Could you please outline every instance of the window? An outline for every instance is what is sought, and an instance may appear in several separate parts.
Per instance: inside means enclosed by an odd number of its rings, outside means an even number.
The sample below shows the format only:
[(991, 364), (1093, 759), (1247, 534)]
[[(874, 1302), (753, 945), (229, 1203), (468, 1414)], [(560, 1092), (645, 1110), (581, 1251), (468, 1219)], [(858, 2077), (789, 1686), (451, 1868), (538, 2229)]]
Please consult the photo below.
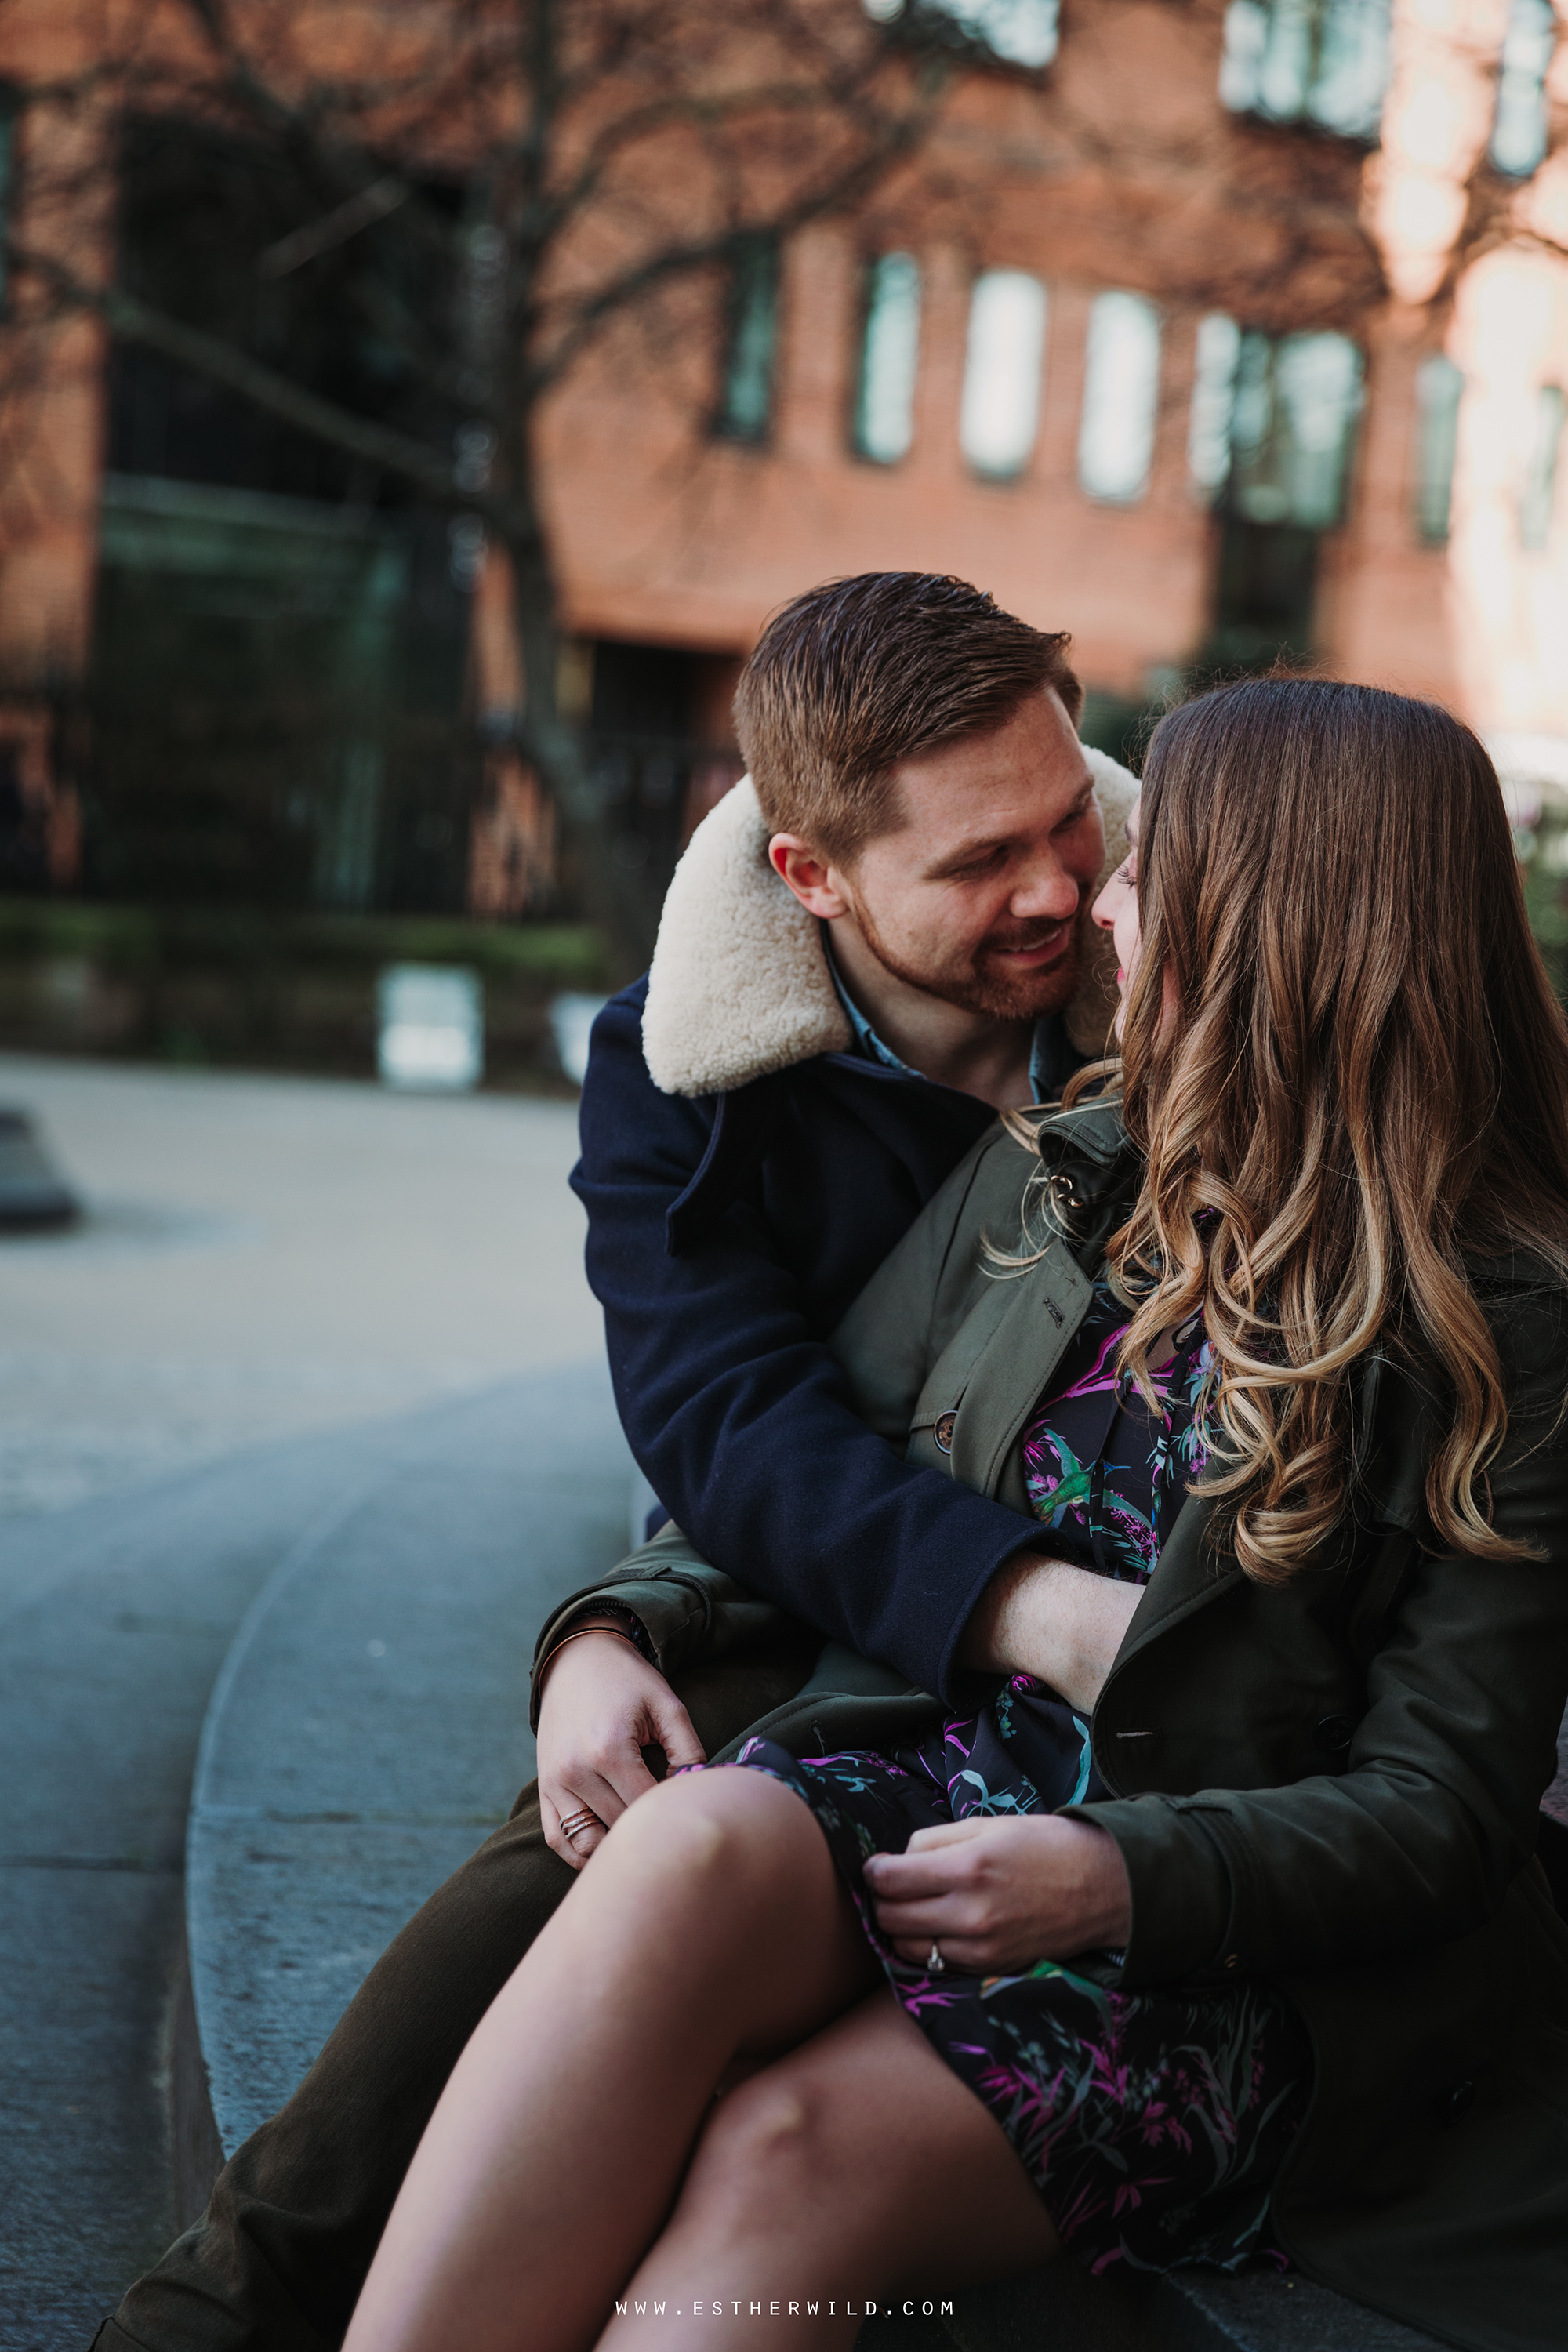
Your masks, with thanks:
[(1279, 339), (1243, 330), (1225, 314), (1213, 313), (1199, 321), (1188, 443), (1189, 469), (1195, 493), (1220, 510), (1214, 617), (1205, 657), (1222, 665), (1249, 666), (1310, 652), (1321, 534), (1340, 520), (1362, 399), (1363, 360), (1355, 346), (1334, 333), (1300, 333)]
[(1022, 472), (1033, 449), (1037, 420), (1047, 321), (1047, 293), (1040, 282), (1024, 272), (998, 268), (979, 276), (973, 289), (960, 426), (962, 452), (977, 472), (994, 478), (1009, 478)]
[(859, 382), (854, 422), (854, 446), (859, 455), (883, 464), (892, 464), (906, 454), (911, 443), (921, 308), (921, 278), (917, 261), (909, 254), (896, 253), (879, 257), (868, 269)]
[(1542, 551), (1548, 546), (1555, 495), (1558, 456), (1564, 420), (1565, 403), (1563, 391), (1556, 385), (1542, 386), (1537, 394), (1534, 438), (1526, 470), (1520, 505), (1520, 541), (1526, 550)]
[(1090, 313), (1079, 450), (1080, 485), (1094, 498), (1127, 504), (1141, 497), (1146, 486), (1152, 452), (1159, 381), (1161, 324), (1155, 307), (1138, 294), (1113, 290), (1097, 298)]
[(1231, 432), (1241, 336), (1236, 321), (1224, 314), (1213, 313), (1200, 320), (1196, 335), (1194, 373), (1188, 440), (1188, 468), (1196, 495), (1212, 503), (1228, 480), (1231, 462)]
[(8, 289), (7, 259), (4, 241), (11, 230), (15, 184), (16, 129), (20, 100), (16, 90), (0, 84), (0, 313), (5, 310)]
[(1234, 110), (1255, 113), (1274, 121), (1308, 121), (1342, 135), (1371, 140), (1377, 136), (1389, 73), (1390, 0), (1232, 0), (1226, 13), (1219, 88), (1222, 102)]
[[(916, 0), (909, 14), (947, 19), (960, 35), (987, 48), (997, 59), (1031, 68), (1040, 68), (1053, 60), (1058, 46), (1058, 0)], [(893, 22), (905, 15), (909, 0), (863, 0), (866, 14), (879, 22)]]
[(1415, 517), (1418, 534), (1426, 545), (1443, 545), (1448, 537), (1458, 417), (1464, 382), (1460, 370), (1444, 354), (1432, 354), (1423, 361), (1416, 373), (1417, 428), (1416, 437)]
[(722, 436), (751, 443), (765, 440), (772, 420), (773, 360), (776, 339), (779, 258), (776, 240), (761, 236), (743, 245), (733, 266), (730, 299), (728, 344), (721, 401), (714, 428)]
[(1276, 340), (1256, 332), (1240, 332), (1216, 314), (1203, 322), (1188, 452), (1195, 487), (1251, 523), (1292, 525), (1316, 531), (1340, 520), (1355, 427), (1362, 403), (1362, 359), (1356, 346), (1334, 333), (1300, 333)]
[(1555, 44), (1556, 26), (1552, 0), (1512, 0), (1500, 59), (1489, 154), (1495, 168), (1508, 175), (1524, 177), (1533, 173), (1547, 153), (1548, 110), (1545, 83)]

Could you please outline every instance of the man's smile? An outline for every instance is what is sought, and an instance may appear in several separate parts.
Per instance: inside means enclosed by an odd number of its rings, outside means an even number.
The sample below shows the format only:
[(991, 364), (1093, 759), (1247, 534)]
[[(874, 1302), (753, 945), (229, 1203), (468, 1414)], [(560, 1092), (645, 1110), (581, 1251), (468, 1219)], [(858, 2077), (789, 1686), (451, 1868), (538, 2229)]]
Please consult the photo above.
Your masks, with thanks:
[(980, 954), (986, 960), (1005, 961), (1015, 968), (1028, 971), (1042, 969), (1058, 961), (1072, 941), (1075, 927), (1068, 920), (1053, 925), (1017, 943), (986, 942)]

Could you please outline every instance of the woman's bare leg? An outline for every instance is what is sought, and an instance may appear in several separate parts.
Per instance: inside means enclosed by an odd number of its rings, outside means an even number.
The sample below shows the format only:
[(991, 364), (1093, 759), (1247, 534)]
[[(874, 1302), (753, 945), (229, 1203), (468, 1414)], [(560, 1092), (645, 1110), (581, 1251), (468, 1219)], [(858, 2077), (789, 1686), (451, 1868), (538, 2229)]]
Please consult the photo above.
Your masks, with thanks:
[[(764, 2321), (794, 2320), (795, 2335), (853, 2336), (869, 2297), (950, 2294), (955, 2285), (1031, 2269), (1059, 2254), (1061, 2244), (1042, 2200), (1001, 2128), (979, 2099), (943, 2063), (885, 1988), (739, 2087), (715, 2108), (700, 2138), (674, 2215), (618, 2300), (629, 2307), (607, 2327), (601, 2352), (669, 2351), (745, 2344)], [(664, 2306), (656, 2339), (648, 2337), (645, 2315)]]
[(479, 2025), (455, 2070), (416, 2154), (348, 2331), (345, 2352), (581, 2352), (597, 2338), (618, 2290), (660, 2231), (722, 2072), (736, 2056), (789, 2047), (844, 2010), (875, 1977), (875, 1965), (814, 1815), (795, 1793), (759, 1772), (728, 1769), (681, 1778), (650, 1792), (623, 1816)]

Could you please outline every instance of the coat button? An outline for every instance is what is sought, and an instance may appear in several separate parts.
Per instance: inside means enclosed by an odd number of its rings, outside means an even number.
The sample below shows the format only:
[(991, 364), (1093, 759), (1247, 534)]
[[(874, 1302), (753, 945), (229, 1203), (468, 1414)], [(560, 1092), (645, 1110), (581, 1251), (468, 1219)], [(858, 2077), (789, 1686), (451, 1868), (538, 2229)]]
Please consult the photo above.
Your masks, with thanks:
[(932, 1433), (937, 1445), (943, 1454), (951, 1454), (952, 1438), (956, 1417), (955, 1412), (951, 1410), (942, 1413), (935, 1422)]
[(1438, 2103), (1438, 2119), (1445, 2128), (1460, 2123), (1473, 2105), (1476, 2094), (1476, 2083), (1468, 2079), (1459, 2083), (1443, 2095)]
[(1319, 1752), (1328, 1755), (1341, 1754), (1350, 1747), (1355, 1728), (1354, 1719), (1344, 1714), (1327, 1715), (1318, 1722), (1312, 1732), (1312, 1744)]

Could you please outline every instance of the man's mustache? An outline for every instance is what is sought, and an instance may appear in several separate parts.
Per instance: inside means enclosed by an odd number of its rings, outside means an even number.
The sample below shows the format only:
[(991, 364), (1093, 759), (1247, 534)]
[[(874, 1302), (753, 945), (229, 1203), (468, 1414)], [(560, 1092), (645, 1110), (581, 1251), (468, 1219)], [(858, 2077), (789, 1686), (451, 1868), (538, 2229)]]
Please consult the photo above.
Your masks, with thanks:
[(988, 933), (975, 952), (977, 960), (987, 956), (1031, 950), (1058, 939), (1072, 929), (1075, 917), (1028, 926), (1014, 926)]

